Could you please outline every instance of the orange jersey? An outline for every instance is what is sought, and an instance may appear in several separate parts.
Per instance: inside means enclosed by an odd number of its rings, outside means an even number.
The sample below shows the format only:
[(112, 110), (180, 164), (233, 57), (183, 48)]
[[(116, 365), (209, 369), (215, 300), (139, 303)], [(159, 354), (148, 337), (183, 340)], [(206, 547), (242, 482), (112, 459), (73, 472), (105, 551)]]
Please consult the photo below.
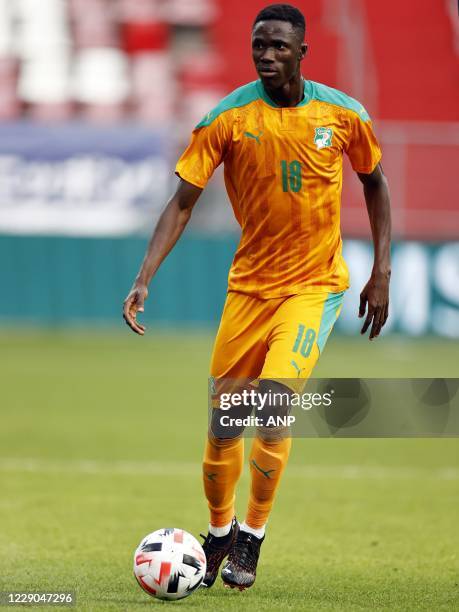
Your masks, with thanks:
[(340, 211), (343, 153), (347, 154), (356, 173), (371, 173), (381, 158), (381, 152), (368, 115), (362, 105), (342, 92), (312, 81), (304, 81), (304, 99), (295, 107), (278, 107), (268, 96), (260, 80), (236, 89), (199, 123), (193, 132), (191, 142), (177, 163), (176, 172), (182, 179), (201, 188), (205, 187), (216, 167), (223, 161), (226, 188), (237, 220), (242, 230), (240, 242), (229, 274), (229, 289), (263, 298), (270, 298), (316, 291), (340, 292), (348, 287), (348, 271), (342, 255), (342, 243), (340, 231)]

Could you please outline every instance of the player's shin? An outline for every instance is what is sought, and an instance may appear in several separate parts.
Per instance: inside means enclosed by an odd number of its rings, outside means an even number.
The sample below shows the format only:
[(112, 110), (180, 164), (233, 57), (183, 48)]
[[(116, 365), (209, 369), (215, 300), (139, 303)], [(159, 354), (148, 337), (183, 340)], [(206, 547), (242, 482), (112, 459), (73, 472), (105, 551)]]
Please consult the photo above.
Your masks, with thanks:
[(251, 484), (247, 515), (244, 523), (250, 530), (258, 530), (252, 533), (258, 537), (264, 536), (264, 527), (268, 519), (281, 478), (283, 472), (287, 463), (291, 446), (291, 433), (289, 427), (282, 425), (271, 425), (272, 422), (276, 423), (278, 417), (284, 417), (288, 415), (290, 410), (290, 389), (277, 381), (269, 380), (261, 380), (259, 388), (263, 394), (272, 399), (258, 412), (263, 422), (256, 428), (256, 436), (253, 442), (249, 461), (251, 473)]
[(247, 515), (245, 521), (245, 525), (263, 535), (259, 530), (263, 529), (267, 522), (282, 475), (288, 460), (291, 446), (291, 440), (287, 429), (271, 428), (259, 428), (256, 438), (254, 439), (250, 456), (251, 484)]
[(225, 439), (214, 437), (210, 431), (206, 444), (203, 465), (203, 478), (204, 488), (210, 511), (210, 524), (215, 527), (223, 527), (231, 522), (234, 514), (235, 489), (243, 468), (243, 441), (241, 437)]
[(231, 548), (238, 533), (238, 524), (234, 515), (235, 488), (243, 468), (243, 441), (241, 437), (227, 439), (215, 437), (210, 429), (206, 445), (203, 466), (203, 475), (204, 487), (210, 511), (210, 519), (209, 532), (205, 538), (203, 546), (207, 561), (207, 569), (203, 584), (208, 588), (214, 584), (221, 564)]

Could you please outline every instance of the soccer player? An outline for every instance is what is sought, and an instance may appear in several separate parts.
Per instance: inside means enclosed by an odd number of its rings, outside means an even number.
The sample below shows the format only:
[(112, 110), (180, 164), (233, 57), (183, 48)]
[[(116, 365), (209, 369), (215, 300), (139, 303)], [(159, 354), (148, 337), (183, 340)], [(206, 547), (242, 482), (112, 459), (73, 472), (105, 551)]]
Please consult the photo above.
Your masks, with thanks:
[[(340, 207), (343, 156), (345, 152), (362, 183), (374, 245), (374, 262), (370, 278), (360, 294), (359, 316), (365, 318), (361, 331), (362, 335), (370, 328), (369, 339), (377, 338), (388, 316), (390, 265), (390, 203), (387, 183), (380, 164), (381, 152), (368, 115), (362, 104), (340, 91), (303, 78), (300, 67), (307, 52), (304, 17), (298, 9), (286, 4), (269, 5), (256, 16), (252, 32), (252, 56), (259, 79), (230, 92), (194, 129), (190, 143), (175, 167), (180, 182), (159, 220), (135, 283), (124, 303), (124, 317), (131, 329), (143, 336), (146, 328), (136, 320), (136, 312), (143, 312), (149, 282), (184, 230), (195, 204), (217, 166), (223, 162), (226, 188), (242, 234), (228, 278), (228, 293), (210, 364), (213, 379), (256, 379), (262, 391), (289, 389), (287, 379), (308, 379), (339, 314), (348, 284), (348, 271), (342, 255), (340, 228)], [(274, 497), (289, 456), (291, 439), (263, 426), (257, 428), (250, 455), (251, 484), (247, 515), (240, 525), (234, 515), (235, 488), (243, 467), (243, 437), (218, 437), (210, 426), (203, 461), (204, 488), (210, 511), (209, 532), (204, 543), (208, 564), (204, 585), (211, 587), (225, 557), (229, 556), (220, 574), (225, 584), (242, 590), (254, 584), (259, 554)]]

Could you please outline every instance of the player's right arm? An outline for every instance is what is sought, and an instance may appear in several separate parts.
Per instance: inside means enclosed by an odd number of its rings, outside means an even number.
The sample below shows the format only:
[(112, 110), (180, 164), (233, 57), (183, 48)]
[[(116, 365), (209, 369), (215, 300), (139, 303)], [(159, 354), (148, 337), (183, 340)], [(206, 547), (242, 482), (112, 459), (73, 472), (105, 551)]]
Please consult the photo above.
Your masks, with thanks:
[(231, 123), (223, 120), (218, 114), (210, 112), (193, 131), (190, 143), (176, 165), (176, 173), (180, 179), (177, 191), (168, 203), (159, 220), (149, 244), (145, 257), (133, 286), (124, 303), (123, 315), (126, 322), (134, 332), (144, 336), (145, 327), (136, 320), (137, 312), (143, 312), (145, 300), (148, 294), (148, 285), (164, 259), (177, 242), (190, 218), (193, 207), (217, 166), (223, 161), (232, 133)]
[(177, 242), (188, 222), (195, 204), (203, 190), (181, 178), (176, 191), (170, 199), (160, 217), (150, 241), (142, 264), (133, 286), (124, 302), (123, 315), (126, 322), (133, 331), (140, 335), (144, 335), (145, 327), (136, 320), (137, 312), (144, 312), (144, 302), (148, 295), (148, 285), (162, 262)]

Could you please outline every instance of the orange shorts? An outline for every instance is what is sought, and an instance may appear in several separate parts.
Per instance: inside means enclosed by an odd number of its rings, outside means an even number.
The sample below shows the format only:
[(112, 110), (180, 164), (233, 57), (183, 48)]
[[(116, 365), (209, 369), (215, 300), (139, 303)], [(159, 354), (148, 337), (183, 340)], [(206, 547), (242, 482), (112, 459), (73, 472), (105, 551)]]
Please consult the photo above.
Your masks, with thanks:
[(243, 379), (270, 379), (274, 380), (299, 379), (306, 380), (310, 375), (323, 349), (342, 307), (344, 293), (313, 292), (280, 298), (262, 299), (236, 292), (229, 292), (226, 301), (215, 343), (211, 363), (211, 377), (216, 378)]

